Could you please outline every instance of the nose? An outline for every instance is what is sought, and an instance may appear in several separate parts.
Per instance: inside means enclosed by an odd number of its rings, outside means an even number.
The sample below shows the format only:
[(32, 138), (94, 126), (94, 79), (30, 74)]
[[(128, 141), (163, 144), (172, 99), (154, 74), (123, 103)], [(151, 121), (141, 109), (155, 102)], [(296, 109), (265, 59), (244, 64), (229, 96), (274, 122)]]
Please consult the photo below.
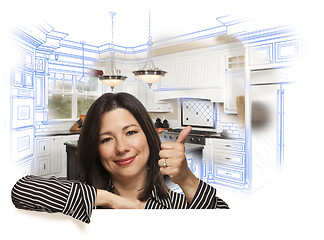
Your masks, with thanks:
[(115, 151), (117, 155), (121, 155), (128, 151), (129, 149), (129, 147), (126, 140), (124, 138), (120, 137), (121, 138), (116, 139)]

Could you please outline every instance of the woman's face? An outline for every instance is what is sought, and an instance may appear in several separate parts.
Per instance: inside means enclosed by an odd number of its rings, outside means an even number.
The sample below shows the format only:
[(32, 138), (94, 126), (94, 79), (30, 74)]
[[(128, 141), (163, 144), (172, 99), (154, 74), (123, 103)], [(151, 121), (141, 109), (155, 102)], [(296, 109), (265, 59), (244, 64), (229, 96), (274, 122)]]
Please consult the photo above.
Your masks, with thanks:
[(118, 108), (106, 113), (102, 116), (99, 137), (99, 155), (103, 166), (110, 174), (113, 179), (120, 179), (124, 180), (134, 178), (132, 177), (146, 176), (147, 172), (147, 163), (150, 152), (146, 137), (142, 129), (136, 119), (128, 110), (122, 108)]

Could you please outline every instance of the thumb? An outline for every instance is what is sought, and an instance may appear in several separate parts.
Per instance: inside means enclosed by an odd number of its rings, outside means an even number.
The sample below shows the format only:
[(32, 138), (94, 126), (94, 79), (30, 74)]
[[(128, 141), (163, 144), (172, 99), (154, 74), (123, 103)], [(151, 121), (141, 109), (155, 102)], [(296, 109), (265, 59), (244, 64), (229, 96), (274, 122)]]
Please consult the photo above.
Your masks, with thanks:
[(192, 127), (191, 126), (187, 126), (187, 127), (183, 129), (180, 133), (178, 138), (176, 142), (179, 143), (183, 143), (184, 145), (186, 138), (189, 134), (192, 129)]

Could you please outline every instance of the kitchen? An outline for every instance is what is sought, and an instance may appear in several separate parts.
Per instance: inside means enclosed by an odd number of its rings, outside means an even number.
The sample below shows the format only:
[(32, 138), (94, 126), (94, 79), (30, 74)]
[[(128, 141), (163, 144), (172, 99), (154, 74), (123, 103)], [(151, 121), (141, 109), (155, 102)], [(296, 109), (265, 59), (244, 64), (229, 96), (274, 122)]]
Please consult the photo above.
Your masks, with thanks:
[[(161, 120), (165, 125), (156, 125), (165, 129), (161, 136), (162, 141), (171, 140), (178, 134), (177, 130), (191, 124), (194, 129), (187, 140), (192, 145), (200, 145), (200, 152), (187, 152), (189, 166), (196, 176), (224, 191), (249, 192), (256, 190), (273, 179), (284, 163), (284, 129), (283, 108), (289, 104), (289, 98), (284, 100), (284, 88), (288, 89), (291, 84), (291, 64), (301, 55), (302, 41), (290, 26), (279, 26), (242, 33), (246, 23), (230, 16), (216, 18), (221, 25), (186, 34), (186, 38), (180, 36), (155, 42), (152, 51), (153, 59), (157, 67), (167, 72), (161, 80), (149, 86), (138, 78), (132, 72), (144, 65), (151, 46), (144, 44), (134, 47), (125, 47), (114, 44), (112, 39), (110, 43), (98, 46), (66, 39), (68, 34), (47, 24), (30, 26), (29, 32), (22, 28), (14, 29), (14, 37), (18, 46), (15, 53), (19, 60), (12, 70), (11, 77), (12, 157), (22, 175), (33, 174), (47, 177), (53, 175), (63, 178), (76, 179), (76, 172), (73, 178), (69, 178), (70, 171), (76, 170), (76, 163), (70, 167), (66, 147), (78, 140), (78, 131), (73, 131), (73, 126), (79, 126), (80, 121), (93, 101), (104, 92), (128, 92), (138, 98), (148, 110), (153, 121)], [(102, 83), (98, 78), (97, 72), (107, 73), (112, 61), (127, 79), (113, 88)], [(256, 86), (270, 85), (280, 90), (280, 96), (275, 93), (271, 95), (275, 105), (268, 107), (258, 103), (266, 100), (263, 92), (254, 95)], [(265, 131), (260, 140), (253, 136), (254, 125), (261, 128), (270, 118), (272, 122), (270, 130)], [(257, 156), (260, 152), (252, 151), (253, 147), (270, 137), (271, 146), (265, 146), (264, 152), (269, 158)], [(112, 24), (116, 21), (112, 15), (111, 20)]]
[[(126, 237), (142, 237), (144, 233), (131, 225), (125, 232), (124, 224), (120, 224), (124, 218), (129, 222), (139, 222), (147, 224), (148, 228), (159, 229), (160, 238), (165, 238), (165, 231), (170, 237), (175, 232), (192, 238), (216, 237), (250, 239), (264, 237), (270, 239), (288, 239), (294, 236), (309, 238), (320, 236), (321, 221), (308, 221), (319, 214), (322, 198), (313, 196), (313, 191), (321, 193), (322, 168), (318, 167), (318, 159), (322, 154), (322, 144), (314, 138), (316, 134), (322, 136), (317, 116), (321, 111), (317, 104), (323, 88), (319, 87), (318, 80), (321, 72), (317, 73), (314, 69), (321, 69), (322, 61), (311, 61), (302, 67), (308, 69), (306, 74), (295, 79), (307, 79), (307, 86), (294, 100), (292, 105), (298, 104), (298, 114), (284, 114), (289, 117), (277, 125), (284, 125), (285, 151), (281, 151), (282, 147), (273, 148), (271, 156), (284, 154), (284, 176), (271, 182), (246, 198), (241, 197), (242, 191), (232, 186), (222, 186), (218, 193), (230, 204), (231, 210), (227, 213), (217, 211), (185, 212), (176, 213), (172, 212), (112, 211), (105, 215), (99, 211), (94, 212), (92, 226), (81, 226), (76, 222), (62, 218), (56, 215), (50, 217), (44, 214), (40, 217), (34, 213), (18, 211), (12, 205), (8, 194), (15, 180), (25, 174), (34, 173), (35, 168), (41, 169), (38, 159), (45, 164), (50, 163), (51, 168), (42, 176), (47, 176), (55, 170), (57, 175), (64, 176), (66, 170), (63, 162), (66, 155), (65, 149), (55, 152), (67, 142), (77, 140), (77, 134), (71, 135), (69, 130), (84, 112), (74, 107), (69, 116), (71, 120), (49, 120), (49, 99), (59, 91), (48, 90), (51, 72), (59, 69), (59, 64), (75, 67), (70, 76), (64, 76), (67, 82), (76, 82), (82, 75), (82, 45), (80, 41), (86, 40), (85, 47), (86, 65), (94, 69), (89, 52), (98, 52), (98, 43), (92, 50), (91, 42), (82, 36), (73, 36), (74, 30), (66, 31), (62, 25), (52, 23), (53, 28), (44, 26), (41, 30), (37, 29), (22, 31), (18, 41), (23, 44), (21, 66), (15, 67), (21, 80), (13, 81), (13, 72), (0, 76), (4, 78), (0, 101), (5, 105), (2, 109), (10, 118), (1, 119), (4, 134), (8, 133), (8, 138), (3, 138), (1, 146), (7, 151), (11, 151), (11, 162), (3, 160), (3, 188), (5, 197), (2, 198), (5, 218), (3, 236), (31, 238), (62, 238), (68, 235), (82, 239), (107, 234), (107, 226)], [(153, 57), (154, 62), (159, 68), (168, 72), (160, 81), (152, 86), (154, 96), (159, 104), (153, 104), (151, 115), (154, 123), (158, 117), (162, 120), (167, 119), (171, 128), (181, 128), (181, 100), (191, 99), (191, 95), (215, 104), (215, 128), (196, 128), (200, 130), (222, 132), (223, 128), (220, 124), (237, 123), (239, 130), (244, 129), (244, 147), (245, 164), (253, 162), (255, 158), (251, 154), (256, 149), (253, 144), (253, 136), (249, 135), (250, 116), (246, 109), (244, 127), (238, 119), (238, 115), (224, 113), (224, 85), (208, 84), (208, 78), (204, 78), (206, 85), (196, 90), (185, 86), (187, 79), (177, 83), (175, 79), (179, 76), (181, 67), (186, 65), (179, 56), (177, 63), (162, 62), (164, 56), (156, 53)], [(269, 69), (262, 71), (253, 71), (248, 74), (255, 75), (251, 88), (245, 90), (245, 103), (249, 102), (249, 89), (258, 102), (277, 101), (277, 89), (291, 99), (291, 90), (284, 87), (295, 86), (295, 83), (288, 83), (266, 84), (277, 88), (274, 95), (271, 87), (264, 91), (259, 77), (277, 66), (289, 65), (304, 52), (304, 43), (300, 36), (293, 31), (282, 31), (281, 24), (274, 24), (269, 28), (257, 21), (251, 30), (242, 23), (228, 27), (228, 34), (234, 34), (248, 49), (251, 70)], [(135, 60), (132, 49), (127, 49), (128, 61), (115, 62), (122, 74), (130, 76), (113, 91), (125, 90), (134, 93), (143, 100), (149, 99), (144, 93), (151, 94), (147, 85), (135, 79), (131, 72), (143, 66), (144, 61)], [(269, 12), (272, 18), (277, 18), (278, 13), (270, 10), (271, 6), (280, 12), (281, 7), (289, 2), (292, 6), (283, 19), (291, 18), (297, 2), (284, 1), (267, 3), (261, 0), (258, 6), (241, 8), (244, 12), (249, 8), (258, 11)], [(307, 37), (322, 45), (322, 38), (314, 38), (318, 25), (321, 8), (310, 4), (313, 8), (309, 13), (315, 17), (307, 26), (310, 30)], [(91, 92), (73, 86), (73, 92), (64, 91), (64, 96), (73, 96), (65, 103), (77, 105), (78, 95), (87, 100), (93, 97)], [(306, 154), (293, 159), (287, 155), (290, 141), (300, 140), (305, 139), (301, 145)], [(66, 7), (65, 14), (57, 14), (58, 4), (47, 5), (43, 3), (44, 13), (60, 16), (71, 14), (66, 10), (80, 13), (78, 9)], [(35, 11), (40, 7), (32, 7), (31, 1), (27, 1), (9, 18), (2, 18), (7, 22), (24, 12), (29, 15), (31, 6)], [(145, 55), (147, 31), (139, 44), (125, 44), (116, 38), (121, 34), (115, 33), (115, 43), (124, 46), (134, 46), (143, 45), (142, 56), (135, 59), (144, 59)], [(105, 20), (99, 22), (107, 24), (102, 29), (111, 24), (108, 12), (116, 10), (106, 6)], [(224, 7), (217, 3), (213, 19), (224, 14)], [(37, 153), (37, 148), (45, 149), (42, 145), (37, 147), (36, 139), (47, 139), (43, 144), (47, 153)], [(129, 18), (123, 16), (121, 11), (117, 9), (116, 24)], [(304, 3), (298, 14), (298, 19), (306, 20), (303, 13), (308, 10)], [(266, 161), (264, 166), (258, 166), (261, 173), (274, 168)], [(312, 201), (311, 206), (302, 206), (300, 200), (304, 197)], [(112, 90), (99, 82), (98, 89), (99, 93)], [(153, 51), (159, 48), (157, 35), (153, 35)], [(54, 154), (61, 160), (54, 168), (51, 161)], [(147, 30), (147, 14), (144, 21), (136, 27)], [(111, 31), (107, 29), (106, 37), (101, 41), (109, 43), (111, 38)], [(202, 24), (189, 33), (210, 27)], [(289, 134), (296, 123), (302, 122), (295, 129), (298, 134)], [(51, 78), (59, 81), (63, 76), (53, 74)], [(218, 94), (209, 94), (209, 89), (220, 90)], [(152, 31), (160, 31), (152, 20)], [(275, 143), (277, 134), (271, 134), (269, 138)], [(199, 66), (198, 59), (187, 68)], [(22, 114), (18, 115), (13, 106), (22, 110)], [(184, 27), (187, 22), (180, 17), (179, 21)], [(255, 121), (261, 126), (262, 120), (255, 116)], [(253, 46), (258, 53), (253, 54), (249, 51)], [(247, 172), (245, 178), (249, 181), (252, 176)], [(55, 132), (60, 135), (54, 136), (44, 135)], [(256, 146), (266, 146), (260, 140)], [(125, 49), (121, 49), (119, 54), (124, 56)], [(209, 63), (202, 63), (200, 68), (204, 68)], [(321, 55), (316, 46), (315, 55)], [(171, 3), (176, 5), (176, 9), (184, 9), (175, 3)], [(197, 94), (202, 94), (202, 88), (206, 93), (202, 97)], [(241, 169), (232, 165), (229, 169)], [(115, 31), (125, 29), (117, 26)], [(19, 116), (17, 121), (13, 120), (14, 116)], [(228, 194), (234, 192), (239, 192), (233, 196)], [(190, 84), (200, 84), (191, 80)], [(202, 9), (195, 6), (197, 12)], [(151, 102), (145, 102), (147, 108)], [(152, 10), (152, 17), (157, 13)], [(158, 112), (160, 106), (164, 111)], [(263, 138), (265, 134), (261, 134), (259, 139)], [(252, 166), (246, 165), (248, 171)], [(74, 21), (84, 25), (82, 21)], [(231, 27), (240, 29), (234, 31)], [(215, 69), (211, 74), (217, 74)], [(290, 103), (288, 98), (284, 103)], [(230, 130), (228, 124), (225, 129)], [(260, 183), (267, 181), (261, 179)], [(209, 75), (207, 70), (205, 76)]]

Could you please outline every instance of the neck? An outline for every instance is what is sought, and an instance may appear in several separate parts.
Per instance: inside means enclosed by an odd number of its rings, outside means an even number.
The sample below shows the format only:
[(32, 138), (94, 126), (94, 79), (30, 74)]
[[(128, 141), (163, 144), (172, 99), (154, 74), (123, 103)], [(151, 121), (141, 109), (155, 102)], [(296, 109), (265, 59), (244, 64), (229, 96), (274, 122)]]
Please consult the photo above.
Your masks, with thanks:
[(124, 197), (129, 199), (136, 200), (138, 199), (138, 196), (141, 190), (143, 189), (147, 174), (147, 172), (144, 174), (140, 174), (134, 177), (125, 179), (119, 178), (112, 178), (112, 182), (114, 187), (118, 190), (119, 194)]

